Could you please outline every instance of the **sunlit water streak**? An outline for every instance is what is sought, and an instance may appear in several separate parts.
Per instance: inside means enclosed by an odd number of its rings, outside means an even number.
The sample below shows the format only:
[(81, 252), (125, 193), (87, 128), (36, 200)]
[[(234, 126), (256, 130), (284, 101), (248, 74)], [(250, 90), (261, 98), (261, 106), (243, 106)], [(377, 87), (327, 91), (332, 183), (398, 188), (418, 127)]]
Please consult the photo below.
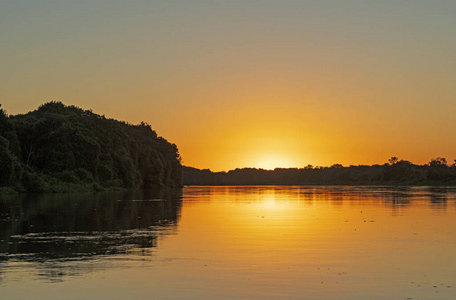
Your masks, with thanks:
[(124, 193), (25, 196), (0, 199), (0, 299), (124, 299), (140, 297), (152, 299), (456, 299), (456, 189), (423, 187), (401, 188), (377, 187), (234, 187), (189, 187), (176, 191), (143, 191)]

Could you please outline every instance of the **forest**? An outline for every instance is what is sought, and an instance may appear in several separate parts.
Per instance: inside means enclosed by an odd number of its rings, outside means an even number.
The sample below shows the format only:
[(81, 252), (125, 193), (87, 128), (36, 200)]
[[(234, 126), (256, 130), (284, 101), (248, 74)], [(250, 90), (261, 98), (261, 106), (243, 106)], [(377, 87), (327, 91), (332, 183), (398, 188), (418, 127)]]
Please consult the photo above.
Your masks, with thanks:
[(0, 192), (60, 192), (106, 190), (123, 188), (178, 187), (182, 185), (182, 171), (181, 160), (177, 147), (162, 137), (159, 137), (149, 124), (143, 122), (137, 126), (126, 122), (114, 120), (74, 106), (67, 106), (60, 102), (50, 102), (40, 106), (37, 110), (25, 114), (9, 115), (0, 106)]
[(190, 167), (183, 167), (183, 185), (190, 185), (438, 185), (447, 186), (456, 185), (456, 162), (449, 166), (445, 158), (438, 157), (431, 160), (427, 165), (417, 165), (405, 160), (401, 160), (393, 156), (387, 163), (380, 165), (359, 165), (343, 166), (339, 164), (335, 164), (329, 167), (316, 167), (309, 165), (303, 168), (277, 168), (273, 170), (250, 168), (235, 169), (228, 172), (213, 172), (208, 169), (202, 170)]
[(95, 191), (138, 188), (179, 187), (183, 185), (444, 185), (448, 186), (456, 185), (456, 162), (450, 165), (445, 158), (438, 157), (423, 165), (417, 165), (405, 160), (393, 157), (386, 163), (379, 165), (356, 165), (344, 166), (337, 164), (327, 167), (316, 167), (309, 165), (302, 168), (277, 168), (273, 170), (250, 168), (237, 169), (226, 172), (213, 172), (208, 169), (198, 169), (181, 165), (181, 159), (176, 145), (159, 136), (148, 123), (133, 125), (126, 122), (114, 120), (74, 106), (67, 106), (60, 102), (50, 102), (42, 105), (34, 111), (17, 115), (9, 115), (0, 107), (0, 193), (31, 192), (60, 192)]

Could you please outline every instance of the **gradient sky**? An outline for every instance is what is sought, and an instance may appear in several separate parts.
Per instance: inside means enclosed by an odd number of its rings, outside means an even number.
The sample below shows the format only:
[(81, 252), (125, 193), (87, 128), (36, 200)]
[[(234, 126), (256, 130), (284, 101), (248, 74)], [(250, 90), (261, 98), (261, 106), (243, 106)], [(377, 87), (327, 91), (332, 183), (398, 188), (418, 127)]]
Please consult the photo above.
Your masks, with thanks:
[(432, 157), (441, 156), (452, 162), (456, 155), (456, 1), (340, 1), (202, 1), (38, 1), (0, 1), (0, 102), (9, 114), (25, 113), (48, 101), (57, 100), (131, 123), (149, 122), (158, 134), (177, 144), (185, 165), (217, 171), (249, 166), (267, 168), (313, 165), (385, 163), (392, 155), (418, 163), (428, 163)]

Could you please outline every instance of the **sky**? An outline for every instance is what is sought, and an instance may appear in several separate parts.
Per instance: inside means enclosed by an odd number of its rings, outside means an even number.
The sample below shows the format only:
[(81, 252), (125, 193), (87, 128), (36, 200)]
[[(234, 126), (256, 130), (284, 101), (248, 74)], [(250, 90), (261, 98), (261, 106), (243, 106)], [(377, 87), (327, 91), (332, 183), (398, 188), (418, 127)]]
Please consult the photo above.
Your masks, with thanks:
[(81, 1), (0, 0), (0, 104), (10, 114), (25, 113), (46, 102), (57, 101), (91, 110), (96, 113), (135, 124), (145, 120), (160, 135), (178, 146), (184, 165), (220, 171), (243, 167), (291, 167), (363, 164), (383, 164), (393, 155), (422, 165), (438, 155), (453, 163), (456, 155), (456, 1), (413, 1), (409, 0), (381, 1), (322, 0), (318, 1), (247, 1), (172, 0), (158, 1)]

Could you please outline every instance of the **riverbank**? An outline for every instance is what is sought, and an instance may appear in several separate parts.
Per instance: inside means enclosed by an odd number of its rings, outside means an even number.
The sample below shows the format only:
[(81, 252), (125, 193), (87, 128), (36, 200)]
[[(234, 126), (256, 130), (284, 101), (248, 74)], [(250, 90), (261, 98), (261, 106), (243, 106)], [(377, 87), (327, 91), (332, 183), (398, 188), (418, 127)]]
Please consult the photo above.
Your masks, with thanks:
[(190, 185), (218, 186), (231, 185), (301, 185), (305, 186), (312, 185), (344, 185), (351, 186), (355, 185), (388, 186), (456, 186), (456, 165), (449, 166), (440, 159), (431, 161), (428, 165), (416, 165), (406, 161), (398, 161), (381, 165), (365, 166), (367, 165), (349, 166), (345, 167), (340, 165), (334, 165), (330, 167), (314, 167), (310, 166), (303, 168), (277, 168), (273, 170), (250, 168), (237, 169), (226, 172), (213, 172), (207, 169), (202, 170), (190, 167), (183, 167), (183, 185)]

